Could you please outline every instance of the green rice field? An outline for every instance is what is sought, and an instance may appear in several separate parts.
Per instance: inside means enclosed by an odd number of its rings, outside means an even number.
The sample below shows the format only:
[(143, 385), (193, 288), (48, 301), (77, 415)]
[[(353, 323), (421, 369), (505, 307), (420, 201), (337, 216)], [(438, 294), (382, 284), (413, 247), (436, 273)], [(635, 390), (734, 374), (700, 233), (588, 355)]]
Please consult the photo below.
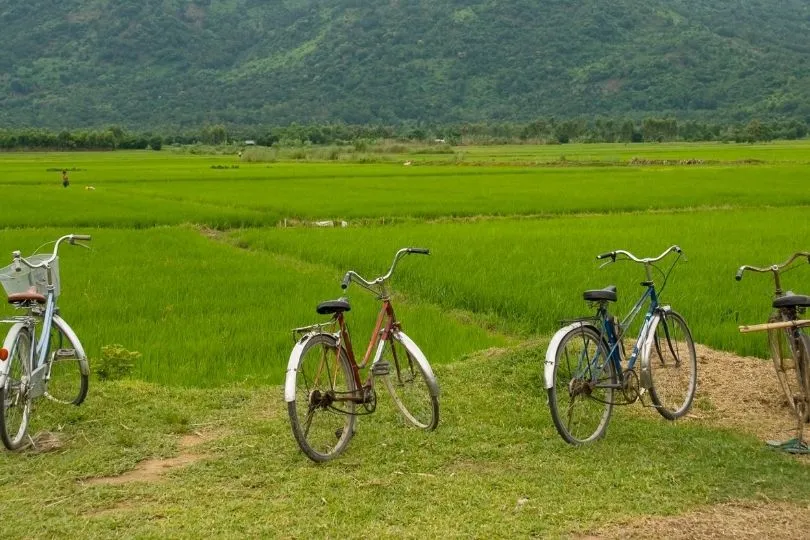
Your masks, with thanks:
[[(627, 309), (640, 292), (641, 268), (625, 262), (599, 270), (595, 254), (623, 248), (642, 256), (655, 255), (674, 243), (685, 249), (662, 296), (688, 319), (699, 342), (748, 355), (765, 355), (762, 341), (736, 333), (736, 325), (766, 319), (772, 285), (766, 276), (749, 276), (740, 284), (731, 279), (738, 265), (775, 263), (805, 246), (810, 189), (805, 186), (810, 145), (568, 145), (564, 147), (488, 147), (456, 149), (456, 153), (508, 160), (511, 165), (395, 165), (390, 163), (244, 162), (233, 154), (205, 155), (170, 152), (4, 154), (0, 162), (3, 199), (15, 202), (0, 212), (0, 252), (29, 251), (67, 231), (93, 233), (93, 251), (65, 250), (63, 310), (96, 354), (104, 344), (118, 343), (143, 354), (138, 376), (150, 381), (196, 386), (213, 386), (243, 381), (280, 382), (291, 341), (289, 328), (319, 321), (312, 309), (317, 302), (341, 295), (338, 283), (345, 270), (354, 269), (368, 276), (383, 274), (397, 248), (410, 245), (431, 247), (433, 257), (405, 259), (394, 280), (404, 324), (431, 351), (434, 361), (447, 362), (476, 350), (552, 333), (562, 319), (587, 313), (580, 291), (612, 284), (620, 286), (620, 309)], [(706, 158), (710, 165), (628, 166), (630, 156), (646, 160)], [(363, 329), (373, 321), (374, 301), (355, 289), (349, 297), (361, 307), (356, 325)], [(787, 277), (786, 285), (799, 291), (810, 285), (810, 272), (799, 271)], [(567, 165), (535, 166), (537, 162), (552, 159), (564, 148)], [(345, 221), (347, 227), (320, 228), (309, 226), (313, 220)], [(71, 187), (64, 190), (59, 183), (61, 167), (70, 169)]]
[[(372, 537), (431, 537), (568, 536), (638, 516), (679, 514), (703, 505), (742, 500), (810, 501), (810, 473), (805, 462), (767, 452), (749, 435), (694, 423), (666, 423), (646, 412), (618, 412), (604, 441), (577, 451), (561, 442), (551, 423), (540, 378), (545, 344), (564, 319), (590, 314), (582, 290), (618, 285), (617, 311), (625, 313), (642, 292), (643, 267), (625, 261), (600, 268), (596, 255), (619, 248), (650, 257), (677, 243), (685, 256), (660, 263), (662, 272), (675, 265), (661, 297), (688, 320), (697, 342), (741, 355), (767, 358), (764, 335), (738, 333), (739, 324), (765, 322), (771, 310), (772, 280), (764, 274), (733, 278), (740, 264), (763, 266), (785, 260), (794, 251), (810, 251), (810, 141), (763, 144), (664, 144), (447, 147), (409, 152), (408, 147), (361, 151), (301, 149), (296, 158), (240, 159), (234, 150), (164, 148), (161, 152), (0, 153), (0, 267), (10, 263), (12, 249), (28, 253), (66, 233), (92, 234), (91, 250), (66, 245), (60, 250), (61, 313), (79, 334), (93, 364), (106, 344), (141, 353), (129, 380), (105, 383), (92, 379), (88, 404), (70, 412), (45, 404), (35, 427), (63, 432), (64, 449), (19, 461), (20, 456), (0, 452), (0, 487), (18, 483), (20, 470), (34, 478), (18, 494), (19, 505), (9, 516), (11, 537), (77, 535), (196, 536), (217, 531), (225, 536), (352, 537), (353, 528), (384, 524)], [(404, 257), (392, 280), (394, 306), (405, 330), (425, 351), (442, 384), (442, 424), (430, 435), (399, 429), (390, 411), (365, 419), (345, 455), (324, 467), (314, 467), (297, 451), (280, 398), (294, 328), (326, 320), (315, 312), (316, 303), (348, 294), (353, 308), (347, 315), (356, 349), (364, 349), (380, 304), (360, 288), (340, 289), (341, 276), (351, 268), (369, 279), (385, 273), (397, 248), (430, 247), (432, 255)], [(127, 471), (146, 458), (175, 455), (178, 435), (213, 430), (220, 436), (205, 448), (210, 459), (175, 473), (166, 489), (149, 485), (88, 487), (87, 479)], [(784, 276), (784, 288), (810, 295), (810, 266), (804, 262)], [(35, 529), (26, 528), (26, 515), (39, 511), (45, 517)], [(353, 485), (370, 497), (341, 497)], [(55, 493), (43, 505), (37, 495), (50, 485)], [(70, 188), (61, 187), (61, 169), (69, 170)], [(38, 464), (57, 472), (58, 482), (37, 469)], [(615, 490), (616, 499), (583, 496)], [(328, 492), (308, 493), (312, 485), (331, 486)], [(78, 515), (90, 516), (83, 527), (74, 522)], [(13, 315), (12, 307), (3, 305), (0, 316)], [(260, 507), (275, 515), (262, 522)], [(131, 499), (136, 510), (119, 511)], [(441, 509), (454, 500), (454, 512)]]

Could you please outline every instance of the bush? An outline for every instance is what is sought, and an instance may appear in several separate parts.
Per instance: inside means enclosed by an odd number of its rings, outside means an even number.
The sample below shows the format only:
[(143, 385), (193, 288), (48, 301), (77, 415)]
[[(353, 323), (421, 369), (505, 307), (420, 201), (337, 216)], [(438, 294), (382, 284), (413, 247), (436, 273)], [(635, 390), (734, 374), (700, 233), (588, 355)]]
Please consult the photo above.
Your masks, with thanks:
[(122, 345), (116, 344), (101, 347), (101, 359), (93, 363), (93, 370), (100, 380), (116, 380), (124, 378), (132, 371), (135, 362), (142, 355), (139, 352), (126, 350)]

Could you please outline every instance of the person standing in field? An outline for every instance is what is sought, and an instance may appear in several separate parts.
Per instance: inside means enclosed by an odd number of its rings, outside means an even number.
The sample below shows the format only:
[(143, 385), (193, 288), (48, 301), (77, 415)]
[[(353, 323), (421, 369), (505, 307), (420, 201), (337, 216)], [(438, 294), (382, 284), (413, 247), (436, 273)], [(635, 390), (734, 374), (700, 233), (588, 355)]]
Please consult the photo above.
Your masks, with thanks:
[(62, 183), (63, 187), (67, 188), (69, 185), (69, 180), (68, 176), (67, 171), (68, 170), (64, 169), (62, 171)]

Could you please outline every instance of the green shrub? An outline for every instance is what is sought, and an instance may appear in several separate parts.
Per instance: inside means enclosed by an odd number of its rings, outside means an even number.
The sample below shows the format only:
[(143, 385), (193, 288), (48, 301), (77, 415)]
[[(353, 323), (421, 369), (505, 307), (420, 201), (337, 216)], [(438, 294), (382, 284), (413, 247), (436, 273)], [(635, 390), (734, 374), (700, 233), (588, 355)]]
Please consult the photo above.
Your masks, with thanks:
[(100, 380), (117, 380), (125, 377), (132, 371), (135, 362), (141, 357), (141, 353), (134, 351), (129, 351), (119, 344), (102, 346), (100, 360), (93, 363), (93, 370)]

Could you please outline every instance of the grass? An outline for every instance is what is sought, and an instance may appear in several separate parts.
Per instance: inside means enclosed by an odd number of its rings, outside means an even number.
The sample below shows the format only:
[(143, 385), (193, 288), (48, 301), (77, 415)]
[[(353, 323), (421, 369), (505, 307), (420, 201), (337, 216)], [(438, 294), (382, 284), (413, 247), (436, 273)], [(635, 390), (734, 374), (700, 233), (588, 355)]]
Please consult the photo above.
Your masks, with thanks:
[[(199, 536), (352, 537), (359, 528), (379, 537), (503, 537), (556, 536), (585, 532), (632, 516), (677, 514), (702, 505), (732, 500), (807, 501), (810, 497), (810, 469), (788, 457), (765, 450), (759, 442), (736, 433), (705, 428), (697, 421), (666, 423), (651, 411), (617, 409), (604, 441), (576, 450), (560, 441), (548, 416), (544, 394), (538, 391), (540, 348), (530, 346), (495, 355), (477, 355), (436, 370), (443, 388), (441, 425), (429, 435), (402, 427), (387, 396), (382, 396), (377, 414), (359, 419), (358, 432), (343, 456), (323, 466), (314, 466), (296, 450), (277, 386), (254, 390), (227, 387), (214, 392), (129, 382), (94, 384), (88, 404), (76, 409), (44, 403), (35, 416), (38, 427), (59, 426), (60, 448), (50, 453), (26, 455), (0, 454), (0, 482), (13, 488), (8, 494), (2, 519), (6, 538), (55, 536), (110, 537)], [(206, 432), (210, 439), (192, 451), (206, 457), (184, 468), (169, 471), (163, 480), (117, 485), (93, 485), (88, 479), (130, 471), (141, 459), (177, 455), (179, 435), (191, 432)]]

